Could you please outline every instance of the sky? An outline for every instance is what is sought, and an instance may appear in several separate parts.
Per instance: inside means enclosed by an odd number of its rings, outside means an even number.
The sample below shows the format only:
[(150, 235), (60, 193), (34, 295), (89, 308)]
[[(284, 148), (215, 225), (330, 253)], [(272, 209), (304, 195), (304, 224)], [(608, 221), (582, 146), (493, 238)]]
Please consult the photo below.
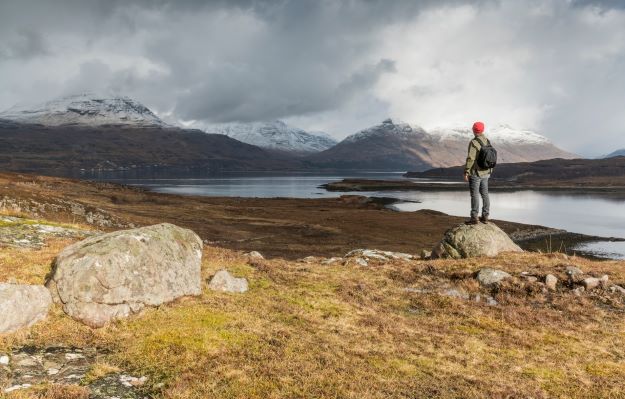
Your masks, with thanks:
[(625, 146), (625, 1), (543, 0), (539, 1), (497, 0), (470, 1), (450, 0), (273, 0), (151, 0), (0, 0), (0, 109), (52, 99), (59, 96), (87, 92), (122, 94), (140, 101), (167, 120), (203, 125), (220, 123), (280, 120), (304, 129), (324, 131), (339, 139), (390, 117), (427, 128), (452, 125), (470, 125), (478, 119), (490, 126), (501, 123), (539, 132), (564, 149), (587, 156), (599, 156)]

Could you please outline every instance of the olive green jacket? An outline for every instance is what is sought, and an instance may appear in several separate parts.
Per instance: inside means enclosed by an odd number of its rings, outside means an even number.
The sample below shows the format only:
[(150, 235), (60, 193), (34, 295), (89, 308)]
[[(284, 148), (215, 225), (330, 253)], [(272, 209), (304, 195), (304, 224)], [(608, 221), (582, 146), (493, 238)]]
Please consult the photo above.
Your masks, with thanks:
[(464, 170), (466, 174), (472, 176), (476, 175), (480, 177), (483, 177), (492, 173), (492, 169), (480, 169), (476, 161), (479, 151), (482, 145), (487, 143), (487, 138), (483, 134), (474, 138), (473, 138), (469, 144), (468, 151), (468, 155), (466, 161)]

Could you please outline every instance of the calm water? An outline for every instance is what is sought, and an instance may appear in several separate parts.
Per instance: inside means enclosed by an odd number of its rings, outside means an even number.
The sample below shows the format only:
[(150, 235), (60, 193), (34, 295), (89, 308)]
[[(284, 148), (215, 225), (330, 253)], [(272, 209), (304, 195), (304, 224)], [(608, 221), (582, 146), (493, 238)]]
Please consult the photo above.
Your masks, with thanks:
[[(491, 217), (499, 219), (529, 224), (535, 224), (563, 229), (572, 232), (605, 237), (625, 238), (625, 200), (617, 200), (603, 197), (599, 195), (584, 195), (529, 191), (491, 193)], [(363, 173), (347, 175), (298, 175), (282, 176), (260, 175), (236, 175), (191, 179), (106, 179), (128, 184), (139, 185), (157, 192), (187, 195), (257, 197), (287, 197), (306, 198), (335, 197), (346, 193), (328, 192), (317, 187), (325, 183), (351, 177), (378, 179), (402, 179), (399, 173)], [(420, 209), (431, 209), (458, 216), (467, 216), (469, 211), (469, 198), (467, 191), (429, 191), (393, 192), (385, 191), (350, 193), (363, 195), (394, 197), (420, 203), (400, 203), (392, 206), (399, 211), (414, 211)], [(584, 244), (584, 250), (589, 250), (606, 257), (625, 259), (625, 242), (600, 242)]]

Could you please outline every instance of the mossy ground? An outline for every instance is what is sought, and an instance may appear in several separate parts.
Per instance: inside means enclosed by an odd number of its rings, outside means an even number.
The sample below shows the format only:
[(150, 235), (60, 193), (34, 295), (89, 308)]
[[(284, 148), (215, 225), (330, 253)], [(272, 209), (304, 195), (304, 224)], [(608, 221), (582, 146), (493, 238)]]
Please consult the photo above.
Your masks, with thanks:
[[(590, 294), (578, 298), (565, 289), (547, 295), (513, 283), (493, 293), (500, 304), (495, 306), (437, 295), (405, 291), (406, 287), (427, 288), (444, 281), (473, 293), (485, 291), (469, 276), (481, 267), (496, 267), (510, 272), (561, 273), (565, 264), (574, 264), (591, 274), (608, 274), (613, 282), (625, 283), (625, 262), (594, 262), (581, 258), (563, 259), (560, 255), (511, 254), (489, 259), (422, 261), (396, 261), (367, 267), (303, 263), (278, 259), (251, 262), (239, 252), (207, 246), (204, 251), (202, 274), (206, 280), (221, 267), (250, 280), (250, 291), (244, 294), (213, 293), (205, 287), (200, 297), (184, 298), (94, 331), (70, 319), (56, 306), (48, 318), (29, 329), (0, 338), (0, 352), (24, 345), (48, 346), (59, 345), (102, 348), (105, 353), (88, 378), (119, 368), (150, 377), (145, 390), (161, 398), (298, 398), (533, 397), (625, 397), (625, 323), (623, 299)], [(0, 248), (0, 273), (3, 281), (11, 279), (24, 283), (42, 283), (55, 255), (72, 240), (51, 240), (41, 249)], [(50, 386), (20, 391), (8, 397), (85, 398), (84, 388)]]

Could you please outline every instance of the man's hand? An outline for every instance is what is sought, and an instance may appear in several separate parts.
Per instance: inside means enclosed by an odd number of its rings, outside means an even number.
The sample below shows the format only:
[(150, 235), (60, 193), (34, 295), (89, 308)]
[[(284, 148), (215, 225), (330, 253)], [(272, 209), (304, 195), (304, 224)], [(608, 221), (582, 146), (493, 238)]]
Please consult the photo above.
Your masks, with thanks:
[(469, 176), (466, 172), (464, 175), (464, 181), (467, 182), (469, 181)]

